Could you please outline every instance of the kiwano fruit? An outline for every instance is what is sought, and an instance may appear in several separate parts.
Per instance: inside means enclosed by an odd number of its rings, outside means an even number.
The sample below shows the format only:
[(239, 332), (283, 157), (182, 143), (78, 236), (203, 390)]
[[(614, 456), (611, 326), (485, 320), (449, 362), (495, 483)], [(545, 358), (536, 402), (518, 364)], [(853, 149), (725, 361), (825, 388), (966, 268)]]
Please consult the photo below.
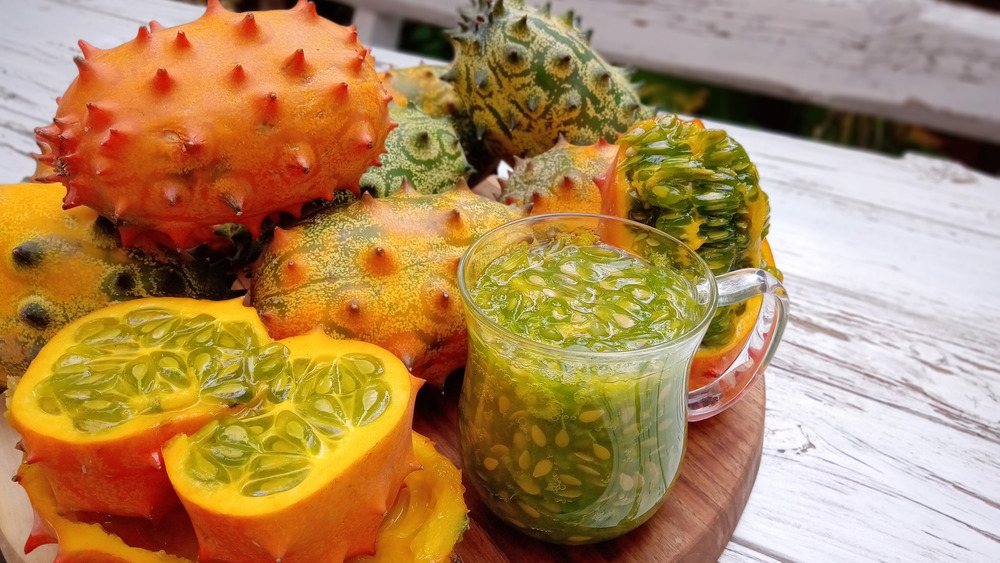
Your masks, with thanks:
[(210, 299), (224, 299), (234, 295), (230, 288), (235, 278), (230, 259), (205, 255), (198, 261), (192, 256), (166, 251), (158, 255), (122, 247), (116, 230), (111, 222), (86, 207), (63, 211), (61, 204), (64, 189), (58, 185), (20, 184), (0, 186), (0, 207), (4, 213), (4, 221), (0, 223), (0, 285), (3, 289), (0, 301), (0, 387), (6, 386), (9, 379), (21, 375), (44, 344), (62, 327), (71, 321), (109, 304), (149, 296), (181, 296)]
[(651, 116), (652, 110), (642, 105), (625, 72), (609, 64), (590, 47), (588, 36), (579, 30), (577, 18), (570, 12), (559, 18), (524, 4), (523, 0), (476, 0), (472, 10), (464, 13), (457, 32), (451, 36), (456, 55), (449, 77), (478, 130), (482, 132), (488, 148), (496, 156), (509, 162), (514, 157), (534, 156), (554, 147), (561, 133), (571, 144), (588, 145), (604, 139), (610, 142), (636, 120)]
[(365, 193), (360, 200), (346, 207), (320, 210), (287, 230), (276, 229), (273, 242), (264, 249), (254, 271), (249, 297), (273, 337), (279, 338), (306, 333), (320, 326), (330, 336), (362, 340), (382, 346), (397, 355), (414, 374), (437, 386), (466, 362), (467, 334), (457, 281), (457, 265), (466, 248), (490, 229), (521, 217), (521, 211), (473, 194), (463, 180), (454, 190), (434, 195), (419, 195), (408, 183), (391, 197), (376, 199)]
[(411, 432), (413, 404), (419, 383), (395, 356), (369, 343), (332, 340), (319, 332), (280, 341), (270, 339), (255, 312), (236, 301), (213, 302), (164, 298), (132, 301), (104, 308), (66, 326), (44, 347), (14, 390), (8, 417), (12, 427), (23, 436), (24, 462), (37, 467), (49, 484), (61, 511), (95, 512), (156, 520), (181, 502), (197, 537), (200, 560), (247, 562), (339, 560), (371, 552), (384, 515), (409, 473), (415, 469)]
[(593, 145), (583, 146), (572, 145), (560, 137), (558, 143), (552, 148), (534, 157), (515, 160), (515, 164), (506, 181), (502, 182), (501, 200), (510, 205), (530, 205), (530, 215), (537, 215), (549, 213), (579, 213), (600, 214), (602, 205), (601, 192), (594, 179), (607, 171), (616, 158), (618, 147), (608, 143), (602, 139)]
[(216, 0), (210, 0), (205, 15), (194, 22), (167, 29), (155, 23), (140, 29), (135, 40), (105, 51), (81, 41), (84, 56), (75, 58), (80, 73), (62, 97), (52, 124), (35, 130), (42, 150), (38, 160), (53, 167), (54, 174), (37, 179), (66, 184), (65, 207), (89, 206), (121, 226), (122, 241), (129, 246), (139, 234), (186, 248), (211, 239), (214, 225), (239, 222), (256, 234), (264, 218), (284, 211), (298, 214), (302, 204), (318, 198), (331, 199), (338, 188), (358, 192), (358, 180), (368, 167), (376, 164), (391, 126), (386, 105), (390, 99), (377, 75), (369, 52), (358, 43), (356, 32), (318, 16), (312, 3), (301, 0), (293, 9), (231, 14)]
[(467, 179), (472, 170), (463, 152), (457, 132), (449, 118), (435, 118), (412, 106), (401, 107), (395, 104), (390, 104), (390, 117), (399, 125), (386, 138), (386, 154), (381, 157), (381, 165), (369, 168), (360, 179), (361, 190), (370, 192), (377, 197), (386, 197), (399, 189), (405, 177), (418, 192), (426, 194), (438, 193), (452, 188), (461, 179)]
[[(48, 481), (36, 465), (21, 464), (16, 479), (26, 491), (36, 514), (36, 525), (25, 546), (25, 552), (29, 553), (42, 544), (58, 543), (57, 562), (62, 563), (193, 563), (198, 557), (198, 544), (190, 520), (181, 508), (172, 511), (155, 525), (146, 520), (60, 510)], [(381, 524), (376, 539), (376, 554), (349, 558), (347, 563), (393, 563), (407, 561), (426, 563), (445, 563), (467, 526), (467, 510), (464, 502), (460, 471), (446, 458), (437, 452), (428, 439), (414, 432), (412, 436), (415, 458), (422, 468), (407, 475), (402, 488)]]
[[(671, 114), (639, 123), (618, 138), (619, 153), (612, 169), (600, 179), (604, 214), (627, 218), (650, 225), (682, 241), (700, 255), (716, 275), (742, 268), (766, 268), (781, 279), (765, 240), (769, 226), (769, 206), (767, 196), (760, 187), (758, 173), (743, 147), (722, 130), (708, 130), (699, 120), (685, 121)], [(725, 370), (743, 347), (758, 316), (761, 298), (717, 309), (692, 368), (691, 386), (695, 387)]]
[(484, 144), (482, 132), (477, 130), (471, 119), (462, 100), (455, 91), (454, 86), (443, 78), (449, 72), (451, 67), (447, 65), (435, 65), (421, 64), (416, 66), (389, 70), (379, 74), (389, 92), (399, 105), (414, 106), (434, 118), (448, 118), (453, 124), (459, 135), (465, 156), (476, 172), (475, 179), (469, 183), (474, 184), (483, 177), (494, 172), (499, 160), (489, 152)]

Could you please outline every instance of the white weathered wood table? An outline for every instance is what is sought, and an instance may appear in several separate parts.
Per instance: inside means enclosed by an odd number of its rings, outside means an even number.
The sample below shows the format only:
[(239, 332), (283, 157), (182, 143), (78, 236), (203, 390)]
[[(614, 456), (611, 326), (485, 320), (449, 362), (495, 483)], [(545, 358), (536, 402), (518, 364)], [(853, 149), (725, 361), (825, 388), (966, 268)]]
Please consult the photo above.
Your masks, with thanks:
[[(773, 207), (771, 244), (793, 300), (792, 322), (767, 377), (767, 415), (763, 459), (749, 503), (722, 561), (1000, 561), (1000, 261), (1000, 181), (948, 162), (913, 156), (890, 158), (722, 124), (710, 124), (727, 128), (756, 162)], [(111, 47), (133, 37), (139, 24), (154, 19), (167, 26), (190, 21), (202, 13), (197, 7), (160, 0), (128, 3), (109, 0), (0, 0), (0, 183), (14, 183), (33, 172), (34, 128), (52, 120), (55, 101), (75, 76), (76, 40), (82, 38), (99, 47)], [(404, 67), (414, 60), (393, 52), (375, 51), (378, 61)], [(4, 486), (0, 512), (18, 507), (18, 488)], [(8, 559), (14, 556), (13, 547), (0, 540)], [(24, 538), (8, 538), (19, 548)]]

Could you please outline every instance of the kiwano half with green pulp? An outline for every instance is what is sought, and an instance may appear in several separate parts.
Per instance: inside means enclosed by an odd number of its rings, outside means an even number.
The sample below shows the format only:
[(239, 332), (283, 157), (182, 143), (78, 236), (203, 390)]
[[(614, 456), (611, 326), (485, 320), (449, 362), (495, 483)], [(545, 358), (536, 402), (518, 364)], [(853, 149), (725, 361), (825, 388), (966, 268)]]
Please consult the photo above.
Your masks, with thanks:
[[(672, 114), (638, 123), (618, 138), (619, 153), (613, 170), (603, 177), (602, 196), (604, 214), (627, 218), (652, 226), (680, 240), (700, 255), (716, 275), (743, 268), (765, 268), (781, 279), (765, 239), (768, 233), (770, 209), (766, 193), (760, 188), (758, 172), (743, 147), (724, 131), (707, 129), (700, 120), (685, 121)], [(739, 349), (757, 317), (758, 299), (717, 310), (691, 374), (718, 370), (729, 365), (731, 352)], [(698, 362), (709, 362), (708, 368)]]

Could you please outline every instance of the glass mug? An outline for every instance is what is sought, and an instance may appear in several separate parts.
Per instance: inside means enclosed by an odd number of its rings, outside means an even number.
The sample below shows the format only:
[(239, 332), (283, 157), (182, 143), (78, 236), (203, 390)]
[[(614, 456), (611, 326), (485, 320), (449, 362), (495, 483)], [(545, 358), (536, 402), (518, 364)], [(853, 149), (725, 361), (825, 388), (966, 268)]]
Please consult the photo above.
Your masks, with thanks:
[[(493, 229), (470, 247), (460, 262), (458, 279), (465, 306), (469, 337), (469, 354), (459, 406), (460, 444), (465, 473), (485, 504), (502, 519), (532, 536), (555, 543), (578, 544), (607, 540), (629, 532), (649, 518), (661, 504), (677, 478), (685, 448), (688, 419), (709, 417), (733, 405), (770, 361), (787, 320), (788, 298), (780, 282), (764, 270), (746, 269), (715, 277), (702, 259), (677, 239), (646, 225), (623, 219), (596, 215), (556, 214), (525, 218)], [(637, 350), (602, 352), (562, 348), (529, 340), (499, 325), (479, 309), (469, 294), (485, 268), (514, 244), (544, 242), (559, 233), (594, 232), (601, 241), (659, 266), (675, 269), (688, 280), (697, 316), (678, 337)], [(758, 295), (765, 296), (756, 328), (735, 368), (708, 386), (687, 392), (690, 365), (717, 307), (734, 304)]]

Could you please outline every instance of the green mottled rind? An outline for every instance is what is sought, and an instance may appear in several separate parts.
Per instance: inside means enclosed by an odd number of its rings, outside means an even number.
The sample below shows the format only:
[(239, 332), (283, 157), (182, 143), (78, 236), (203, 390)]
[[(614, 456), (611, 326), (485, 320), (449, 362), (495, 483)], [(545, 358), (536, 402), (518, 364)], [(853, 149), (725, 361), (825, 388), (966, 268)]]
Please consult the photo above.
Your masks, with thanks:
[(422, 64), (417, 66), (389, 70), (381, 75), (386, 84), (392, 91), (397, 92), (407, 99), (407, 107), (415, 106), (434, 118), (446, 118), (451, 120), (460, 138), (465, 155), (470, 164), (479, 175), (492, 173), (498, 161), (487, 149), (468, 113), (465, 104), (455, 91), (454, 86), (442, 77), (451, 70), (451, 65), (432, 65)]
[[(671, 115), (644, 122), (622, 135), (618, 141), (624, 151), (618, 169), (627, 182), (627, 217), (652, 226), (683, 241), (703, 258), (716, 275), (742, 268), (758, 267), (760, 263), (760, 245), (768, 230), (769, 205), (766, 194), (760, 189), (758, 173), (743, 147), (722, 130), (708, 130), (698, 121), (685, 121)], [(731, 306), (718, 309), (705, 340), (705, 345), (722, 344), (732, 336), (730, 322), (736, 315)]]
[(452, 75), (456, 91), (463, 100), (476, 127), (482, 131), (488, 147), (495, 155), (509, 161), (515, 156), (534, 156), (554, 146), (561, 133), (571, 144), (588, 145), (603, 139), (613, 141), (616, 133), (624, 131), (638, 120), (652, 115), (652, 110), (642, 105), (625, 72), (611, 65), (593, 51), (571, 12), (557, 19), (518, 0), (500, 1), (477, 0), (475, 11), (464, 15), (458, 31), (451, 36), (456, 52)]
[(402, 107), (390, 104), (390, 118), (400, 126), (390, 132), (386, 140), (386, 154), (381, 156), (381, 165), (370, 167), (360, 179), (361, 190), (370, 192), (377, 197), (385, 197), (397, 191), (404, 179), (408, 179), (418, 192), (426, 194), (440, 193), (455, 186), (458, 181), (469, 176), (471, 168), (463, 152), (457, 132), (449, 119), (432, 117), (415, 107)]

